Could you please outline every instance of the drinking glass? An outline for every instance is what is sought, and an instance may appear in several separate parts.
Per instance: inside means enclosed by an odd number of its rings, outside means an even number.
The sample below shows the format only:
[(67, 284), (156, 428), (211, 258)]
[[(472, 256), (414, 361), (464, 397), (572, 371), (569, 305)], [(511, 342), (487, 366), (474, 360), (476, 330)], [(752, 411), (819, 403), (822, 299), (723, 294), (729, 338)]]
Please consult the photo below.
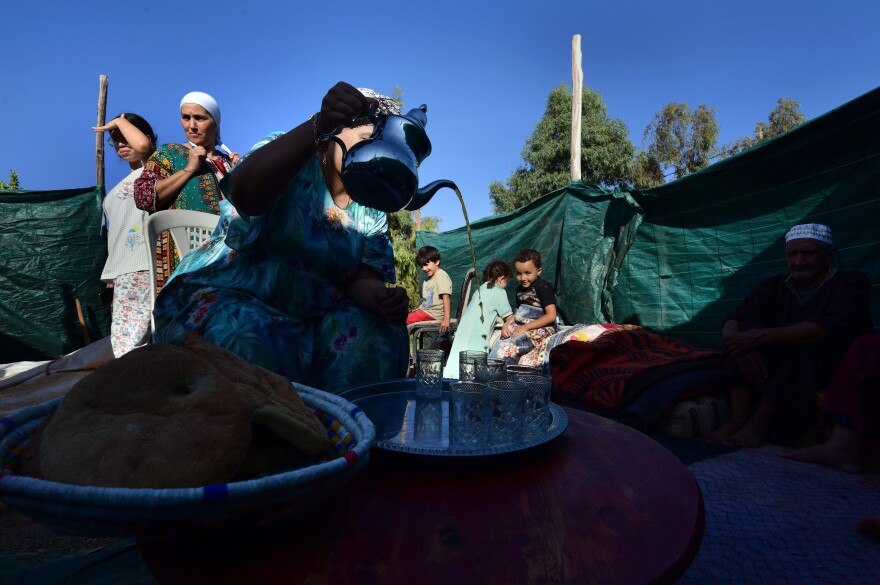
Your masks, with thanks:
[(416, 395), (418, 398), (433, 399), (440, 398), (442, 394), (442, 369), (444, 352), (441, 350), (419, 349), (416, 353)]
[(435, 399), (421, 399), (416, 401), (415, 407), (414, 424), (414, 438), (417, 442), (424, 443), (439, 443), (442, 439), (442, 401)]
[(542, 435), (547, 432), (550, 424), (551, 378), (543, 375), (534, 375), (520, 374), (517, 381), (525, 387), (525, 397), (523, 407), (523, 438), (527, 439)]
[(476, 381), (488, 383), (488, 382), (496, 380), (506, 380), (507, 376), (505, 372), (505, 363), (503, 359), (495, 358), (487, 358), (485, 371), (481, 369), (476, 372), (475, 379)]
[(461, 351), (459, 354), (459, 379), (462, 381), (470, 381), (475, 380), (478, 372), (486, 371), (487, 357), (487, 353), (483, 351)]
[(490, 444), (496, 445), (508, 443), (519, 440), (521, 436), (523, 418), (522, 418), (525, 389), (524, 385), (517, 381), (500, 380), (489, 382), (488, 387), (489, 399), (491, 407), (488, 439)]
[(485, 384), (469, 381), (455, 381), (450, 383), (449, 441), (451, 446), (467, 448), (478, 448), (485, 445), (487, 438), (490, 414), (490, 408)]
[(543, 369), (533, 366), (514, 364), (505, 365), (505, 370), (508, 380), (517, 380), (519, 375), (539, 375), (543, 374)]

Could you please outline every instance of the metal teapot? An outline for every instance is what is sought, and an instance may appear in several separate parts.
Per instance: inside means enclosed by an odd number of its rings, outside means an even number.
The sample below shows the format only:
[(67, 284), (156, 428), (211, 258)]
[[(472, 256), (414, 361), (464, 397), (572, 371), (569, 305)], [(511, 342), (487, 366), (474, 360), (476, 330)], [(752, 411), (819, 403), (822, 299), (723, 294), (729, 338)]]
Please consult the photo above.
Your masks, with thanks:
[(372, 104), (367, 113), (374, 126), (372, 135), (348, 149), (336, 135), (322, 135), (321, 140), (334, 140), (342, 149), (343, 157), (341, 179), (352, 199), (360, 204), (389, 213), (403, 209), (416, 210), (425, 205), (439, 189), (445, 187), (457, 189), (455, 183), (449, 180), (436, 180), (419, 189), (417, 168), (431, 152), (431, 144), (425, 131), (427, 105), (422, 105), (404, 115), (387, 115), (380, 124)]

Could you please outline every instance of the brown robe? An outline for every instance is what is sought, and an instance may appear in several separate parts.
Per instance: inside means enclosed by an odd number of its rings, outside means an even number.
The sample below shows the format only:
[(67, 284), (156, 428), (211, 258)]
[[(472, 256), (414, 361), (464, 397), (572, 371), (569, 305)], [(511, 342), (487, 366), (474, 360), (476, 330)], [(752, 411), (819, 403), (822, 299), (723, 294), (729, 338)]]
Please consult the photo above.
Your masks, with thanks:
[(823, 341), (809, 344), (778, 344), (762, 348), (761, 353), (769, 362), (769, 375), (766, 381), (755, 383), (747, 380), (731, 356), (725, 364), (725, 381), (727, 386), (737, 386), (752, 389), (757, 397), (767, 396), (773, 399), (777, 409), (769, 439), (773, 442), (787, 442), (801, 434), (809, 423), (815, 423), (817, 394), (826, 388), (848, 348), (855, 338), (873, 330), (869, 304), (870, 282), (861, 272), (838, 271), (824, 283), (803, 306), (797, 294), (787, 286), (787, 275), (773, 276), (759, 284), (730, 318), (739, 322), (741, 331), (756, 328), (773, 328), (811, 321), (822, 328), (827, 337)]

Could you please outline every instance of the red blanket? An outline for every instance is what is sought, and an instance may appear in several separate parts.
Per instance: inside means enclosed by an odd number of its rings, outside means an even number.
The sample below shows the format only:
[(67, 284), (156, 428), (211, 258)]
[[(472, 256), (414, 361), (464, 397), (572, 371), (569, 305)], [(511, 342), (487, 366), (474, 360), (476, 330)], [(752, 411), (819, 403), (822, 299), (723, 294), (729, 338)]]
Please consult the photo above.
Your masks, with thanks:
[(723, 362), (723, 353), (719, 350), (696, 347), (682, 341), (658, 334), (648, 329), (632, 325), (622, 325), (604, 333), (592, 342), (569, 341), (552, 349), (549, 362), (552, 376), (554, 394), (601, 409), (617, 410), (631, 403), (652, 384), (670, 375), (690, 370), (720, 367)]

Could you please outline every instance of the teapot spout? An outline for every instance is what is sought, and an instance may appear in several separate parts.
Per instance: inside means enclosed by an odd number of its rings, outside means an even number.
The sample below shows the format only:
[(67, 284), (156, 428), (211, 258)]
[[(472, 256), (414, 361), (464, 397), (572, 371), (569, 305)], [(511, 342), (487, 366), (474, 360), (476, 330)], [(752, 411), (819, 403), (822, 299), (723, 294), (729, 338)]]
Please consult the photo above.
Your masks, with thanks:
[(429, 202), (435, 193), (440, 189), (446, 187), (458, 191), (457, 185), (452, 180), (436, 180), (417, 190), (410, 201), (405, 207), (406, 210), (413, 211), (419, 209)]

